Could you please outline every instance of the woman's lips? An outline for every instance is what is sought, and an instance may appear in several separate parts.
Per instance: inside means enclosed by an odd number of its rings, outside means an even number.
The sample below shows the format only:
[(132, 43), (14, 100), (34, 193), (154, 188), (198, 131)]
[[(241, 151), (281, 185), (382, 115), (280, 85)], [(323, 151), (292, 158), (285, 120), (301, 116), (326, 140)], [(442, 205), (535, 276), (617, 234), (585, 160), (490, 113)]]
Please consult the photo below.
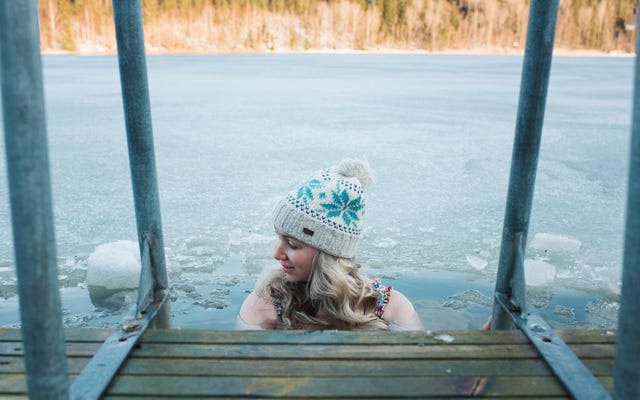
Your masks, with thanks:
[(294, 271), (294, 267), (282, 265), (282, 268), (285, 273), (290, 274)]

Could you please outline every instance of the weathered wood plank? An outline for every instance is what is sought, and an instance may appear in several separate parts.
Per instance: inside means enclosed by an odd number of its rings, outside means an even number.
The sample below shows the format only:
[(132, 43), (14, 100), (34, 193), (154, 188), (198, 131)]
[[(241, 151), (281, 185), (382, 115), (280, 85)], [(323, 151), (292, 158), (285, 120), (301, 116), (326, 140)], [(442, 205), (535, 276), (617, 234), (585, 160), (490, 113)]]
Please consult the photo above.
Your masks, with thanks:
[[(359, 345), (258, 345), (254, 344), (246, 345), (202, 345), (198, 344), (170, 345), (140, 343), (140, 347), (131, 352), (133, 357), (153, 357), (160, 355), (166, 358), (246, 358), (259, 359), (270, 358), (289, 359), (293, 358), (314, 359), (402, 359), (502, 359), (525, 358), (539, 358), (537, 351), (530, 345), (457, 345), (449, 344), (425, 346), (413, 345), (387, 345), (383, 343), (365, 348)], [(580, 357), (595, 358), (610, 358), (615, 357), (615, 349), (612, 345), (590, 344), (572, 346), (572, 350)]]
[[(68, 328), (64, 330), (65, 342), (104, 342), (111, 332), (111, 329), (83, 328)], [(0, 342), (21, 342), (22, 340), (21, 332), (19, 329), (5, 328), (0, 328)]]
[[(469, 345), (453, 344), (431, 345), (389, 345), (381, 343), (365, 348), (360, 345), (304, 345), (234, 344), (230, 345), (184, 344), (163, 344), (155, 343), (149, 344), (143, 341), (132, 352), (130, 356), (144, 358), (154, 357), (171, 358), (184, 358), (263, 359), (267, 358), (288, 359), (302, 358), (307, 359), (376, 359), (380, 358), (389, 359), (498, 359), (539, 358), (538, 352), (530, 345)], [(579, 358), (615, 358), (615, 347), (611, 345), (593, 344), (569, 346)], [(68, 357), (90, 357), (99, 349), (100, 343), (67, 343), (66, 349)], [(23, 356), (23, 347), (0, 342), (0, 356)]]
[[(316, 344), (329, 343), (374, 344), (382, 342), (393, 344), (409, 344), (420, 343), (424, 344), (441, 343), (443, 338), (452, 337), (455, 343), (478, 344), (521, 344), (528, 343), (527, 338), (519, 331), (504, 331), (488, 332), (469, 330), (467, 331), (385, 332), (375, 331), (342, 332), (332, 331), (317, 331), (313, 332), (297, 331), (284, 332), (280, 331), (244, 331), (240, 337), (243, 343), (296, 343)], [(148, 343), (193, 343), (226, 344), (239, 343), (238, 331), (223, 330), (219, 331), (192, 329), (181, 330), (177, 329), (153, 329), (145, 333), (144, 341)], [(598, 344), (615, 343), (616, 336), (615, 331), (607, 330), (560, 330), (556, 332), (567, 344), (589, 343)], [(67, 328), (65, 332), (65, 341), (70, 342), (103, 342), (109, 335), (111, 331), (107, 329), (81, 328)], [(21, 342), (20, 329), (0, 328), (0, 342)]]
[[(394, 345), (379, 344), (375, 346), (364, 348), (360, 345), (260, 345), (256, 344), (242, 345), (207, 345), (193, 344), (173, 345), (151, 344), (142, 343), (140, 347), (132, 351), (132, 357), (155, 357), (161, 354), (163, 358), (211, 358), (234, 359), (333, 359), (359, 360), (378, 359), (461, 359), (484, 358), (494, 359), (515, 358), (538, 358), (537, 352), (529, 345), (442, 345), (438, 346)], [(602, 345), (585, 345), (593, 347)]]
[[(474, 344), (523, 344), (528, 343), (528, 339), (519, 331), (501, 331), (489, 332), (468, 330), (470, 331), (396, 332), (364, 331), (352, 332), (320, 331), (309, 332), (299, 331), (246, 331), (241, 335), (243, 343), (289, 343), (304, 344), (343, 343), (369, 345), (382, 342), (390, 344), (440, 344), (444, 341), (452, 339), (454, 343)], [(160, 329), (147, 331), (143, 340), (147, 343), (188, 343), (229, 344), (238, 343), (237, 331), (176, 330), (167, 330)], [(587, 343), (600, 344), (615, 343), (615, 331), (588, 331), (566, 330), (557, 332), (566, 343)]]
[[(243, 344), (259, 343), (264, 344), (346, 344), (366, 346), (383, 342), (387, 344), (414, 344), (425, 345), (446, 343), (450, 341), (467, 344), (524, 344), (528, 342), (525, 336), (519, 331), (503, 331), (490, 333), (481, 331), (406, 332), (356, 331), (347, 332), (341, 331), (243, 331), (241, 338)], [(145, 333), (145, 343), (182, 343), (205, 344), (235, 344), (240, 342), (236, 331), (171, 330), (151, 330)]]
[[(102, 398), (102, 400), (141, 400), (146, 399), (155, 400), (159, 398), (155, 396), (119, 396), (107, 395)], [(571, 398), (568, 396), (546, 396), (526, 397), (523, 398), (529, 399), (560, 400), (566, 400)], [(203, 396), (180, 396), (180, 400), (202, 400)], [(504, 397), (500, 397), (499, 400), (522, 400), (523, 397), (511, 397), (508, 396)], [(295, 397), (278, 397), (279, 400), (300, 400), (301, 396), (297, 396)], [(388, 397), (381, 397), (374, 396), (370, 397), (367, 397), (367, 400), (388, 400)], [(344, 400), (353, 399), (353, 397), (333, 397), (332, 400)], [(15, 399), (21, 399), (24, 397), (18, 397)], [(432, 397), (437, 399), (443, 397)], [(425, 397), (416, 397), (420, 399)], [(9, 398), (13, 400), (13, 397)], [(168, 400), (168, 397), (164, 398)]]
[[(102, 344), (101, 342), (66, 342), (66, 348), (67, 356), (73, 357), (92, 356), (95, 354)], [(0, 356), (23, 356), (24, 354), (22, 343), (0, 342)]]
[(568, 344), (586, 344), (590, 343), (595, 344), (616, 344), (616, 330), (557, 330), (556, 333), (560, 338)]
[[(377, 360), (356, 362), (349, 360), (289, 360), (285, 363), (280, 360), (229, 360), (207, 359), (173, 359), (169, 362), (162, 358), (138, 358), (132, 357), (126, 361), (119, 373), (123, 375), (153, 375), (236, 376), (359, 376), (366, 374), (373, 376), (431, 376), (466, 375), (539, 376), (548, 376), (552, 374), (542, 359), (475, 360)], [(613, 376), (614, 359), (587, 359), (583, 362), (596, 376)], [(18, 356), (11, 358), (0, 358), (0, 373), (25, 373), (24, 360)], [(74, 358), (68, 358), (69, 373), (78, 375), (91, 358)]]
[[(14, 357), (0, 356), (0, 374), (21, 373), (25, 373), (26, 369), (24, 358), (19, 356)], [(79, 374), (82, 369), (89, 361), (92, 357), (75, 357), (71, 358), (67, 358), (68, 370), (69, 374)]]
[[(417, 376), (484, 375), (499, 376), (548, 376), (552, 374), (543, 360), (442, 360), (400, 361), (378, 360), (356, 362), (335, 360), (294, 360), (283, 362), (279, 360), (242, 361), (232, 360), (217, 361), (213, 360), (176, 360), (169, 363), (159, 359), (144, 360), (130, 359), (119, 373), (123, 375), (170, 375), (213, 376), (271, 376), (275, 377), (302, 376), (328, 377), (333, 376)], [(613, 372), (614, 360), (589, 360), (585, 365), (597, 376), (611, 376)]]
[[(374, 377), (397, 376), (402, 377), (470, 375), (539, 376), (550, 376), (550, 371), (542, 360), (510, 360), (510, 362), (437, 360), (421, 361), (399, 361), (377, 360), (366, 361), (312, 360), (294, 360), (284, 362), (280, 360), (241, 361), (233, 360), (210, 361), (206, 360), (180, 360), (169, 362), (149, 362), (148, 360), (130, 359), (122, 369), (121, 375), (138, 374), (188, 376), (243, 376), (276, 377), (357, 377), (367, 376)], [(597, 366), (605, 372), (612, 366)]]
[[(215, 377), (144, 377), (118, 376), (108, 390), (108, 394), (121, 395), (142, 395), (231, 397), (235, 396), (292, 397), (298, 396), (331, 398), (348, 396), (364, 398), (377, 397), (399, 398), (416, 397), (441, 397), (450, 396), (463, 397), (484, 396), (488, 397), (507, 396), (515, 397), (538, 396), (564, 396), (567, 392), (554, 377), (495, 377), (491, 378), (458, 376), (430, 378), (377, 377), (345, 378), (307, 378), (291, 377), (287, 378)], [(612, 379), (605, 378), (604, 383), (610, 391), (612, 384)]]
[(27, 394), (26, 385), (26, 378), (25, 374), (4, 374), (0, 376), (0, 395), (21, 394)]

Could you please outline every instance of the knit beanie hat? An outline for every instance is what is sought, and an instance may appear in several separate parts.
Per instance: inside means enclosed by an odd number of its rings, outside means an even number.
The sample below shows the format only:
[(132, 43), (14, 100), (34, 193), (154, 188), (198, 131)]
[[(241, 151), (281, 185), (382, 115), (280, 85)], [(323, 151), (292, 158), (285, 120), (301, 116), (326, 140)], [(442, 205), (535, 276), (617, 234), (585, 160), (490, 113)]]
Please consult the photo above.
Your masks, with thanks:
[(350, 258), (354, 257), (357, 245), (361, 237), (365, 203), (365, 191), (373, 181), (372, 173), (366, 160), (344, 159), (336, 166), (322, 170), (313, 176), (300, 186), (289, 193), (276, 206), (273, 213), (274, 226), (290, 236), (324, 252), (339, 257)]

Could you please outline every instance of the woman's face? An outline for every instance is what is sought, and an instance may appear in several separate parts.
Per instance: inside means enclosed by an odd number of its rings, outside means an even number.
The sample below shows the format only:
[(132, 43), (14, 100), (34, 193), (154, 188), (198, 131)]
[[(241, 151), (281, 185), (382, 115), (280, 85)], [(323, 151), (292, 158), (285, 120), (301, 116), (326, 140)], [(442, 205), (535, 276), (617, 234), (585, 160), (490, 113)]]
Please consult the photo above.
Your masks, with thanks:
[(276, 227), (276, 233), (278, 236), (278, 241), (274, 253), (274, 258), (280, 261), (283, 271), (290, 282), (304, 282), (308, 281), (312, 270), (313, 260), (318, 250), (303, 243), (293, 238), (288, 236)]

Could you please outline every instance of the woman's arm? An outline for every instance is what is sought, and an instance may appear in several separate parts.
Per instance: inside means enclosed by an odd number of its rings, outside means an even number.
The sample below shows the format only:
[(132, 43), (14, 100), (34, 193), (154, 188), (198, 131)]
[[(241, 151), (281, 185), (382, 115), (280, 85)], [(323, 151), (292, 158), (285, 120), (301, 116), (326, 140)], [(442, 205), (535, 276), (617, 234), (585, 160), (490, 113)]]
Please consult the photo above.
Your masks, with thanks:
[(277, 316), (275, 308), (270, 302), (256, 295), (255, 291), (248, 295), (242, 305), (237, 318), (236, 329), (241, 330), (250, 330), (273, 329)]
[(393, 290), (388, 303), (385, 309), (384, 316), (384, 320), (388, 322), (391, 330), (406, 330), (410, 331), (419, 330), (424, 330), (423, 324), (409, 299), (399, 291)]
[(490, 331), (491, 329), (492, 319), (492, 315), (490, 315), (485, 323), (483, 324), (482, 329), (482, 330), (486, 331)]

